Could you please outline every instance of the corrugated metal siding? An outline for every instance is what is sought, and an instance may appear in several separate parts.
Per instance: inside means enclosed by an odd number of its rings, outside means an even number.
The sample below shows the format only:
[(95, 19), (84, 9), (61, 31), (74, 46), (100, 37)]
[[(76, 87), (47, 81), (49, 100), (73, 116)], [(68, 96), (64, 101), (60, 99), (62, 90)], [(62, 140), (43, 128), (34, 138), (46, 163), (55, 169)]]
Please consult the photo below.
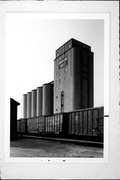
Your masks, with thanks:
[[(43, 133), (50, 134), (48, 133), (55, 134), (59, 134), (65, 136), (71, 135), (75, 135), (80, 136), (80, 135), (89, 136), (103, 136), (104, 130), (103, 132), (104, 126), (104, 109), (103, 107), (100, 107), (96, 108), (91, 108), (77, 111), (73, 111), (68, 113), (63, 113), (57, 114), (50, 116), (44, 116), (33, 118), (27, 119), (27, 132), (30, 133)], [(18, 121), (17, 122), (17, 131), (20, 132), (26, 132), (26, 120), (22, 119)]]
[(104, 112), (102, 107), (100, 108), (93, 108), (86, 110), (81, 110), (77, 112), (72, 112), (68, 113), (69, 119), (69, 134), (74, 135), (86, 135), (90, 136), (92, 135), (96, 136), (99, 135), (103, 135), (103, 120)]

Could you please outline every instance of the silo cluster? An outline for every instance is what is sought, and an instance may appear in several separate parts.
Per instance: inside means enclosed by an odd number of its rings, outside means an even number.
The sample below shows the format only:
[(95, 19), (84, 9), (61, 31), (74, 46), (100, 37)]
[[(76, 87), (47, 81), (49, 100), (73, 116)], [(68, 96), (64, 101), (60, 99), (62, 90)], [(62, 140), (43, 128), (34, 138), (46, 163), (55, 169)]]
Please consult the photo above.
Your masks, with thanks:
[[(56, 50), (56, 56), (54, 60), (54, 81), (46, 84), (33, 90), (23, 95), (23, 119), (27, 119), (19, 122), (19, 132), (26, 133), (42, 134), (42, 136), (47, 135), (59, 137), (72, 138), (84, 137), (89, 140), (90, 137), (96, 138), (93, 140), (103, 141), (104, 125), (104, 107), (98, 107), (94, 108), (94, 54), (91, 50), (90, 46), (83, 43), (72, 38)], [(22, 123), (26, 121), (28, 123)]]
[(49, 115), (53, 114), (53, 82), (49, 82), (51, 83), (45, 84), (41, 87), (37, 87), (39, 88), (32, 90), (31, 92), (27, 92), (29, 93), (23, 95), (23, 119), (27, 119), (36, 117), (41, 116)]
[(56, 56), (54, 60), (54, 81), (46, 84), (43, 84), (43, 86), (37, 88), (28, 93), (23, 95), (23, 117), (24, 119), (28, 118), (32, 118), (40, 116), (44, 116), (66, 112), (69, 112), (80, 109), (91, 108), (94, 106), (94, 54), (91, 50), (91, 47), (88, 45), (76, 40), (72, 38), (56, 50)]

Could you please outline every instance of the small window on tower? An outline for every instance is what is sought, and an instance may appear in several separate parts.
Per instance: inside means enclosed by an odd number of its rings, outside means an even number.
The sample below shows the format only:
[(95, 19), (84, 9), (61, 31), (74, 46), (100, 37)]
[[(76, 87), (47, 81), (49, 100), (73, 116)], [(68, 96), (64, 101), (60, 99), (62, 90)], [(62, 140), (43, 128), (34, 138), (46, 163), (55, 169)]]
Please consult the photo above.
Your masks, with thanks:
[(62, 90), (61, 95), (61, 112), (64, 112), (64, 92)]

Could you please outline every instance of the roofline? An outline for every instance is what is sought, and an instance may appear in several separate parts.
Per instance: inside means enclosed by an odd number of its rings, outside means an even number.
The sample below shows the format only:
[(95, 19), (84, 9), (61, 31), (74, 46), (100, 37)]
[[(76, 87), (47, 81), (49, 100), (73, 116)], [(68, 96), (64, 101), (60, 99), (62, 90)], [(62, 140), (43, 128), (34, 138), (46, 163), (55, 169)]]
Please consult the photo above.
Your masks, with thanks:
[(80, 41), (73, 38), (71, 38), (67, 41), (57, 49), (56, 48), (56, 52), (58, 50), (67, 43), (71, 40), (75, 41), (88, 47), (90, 48), (92, 47)]

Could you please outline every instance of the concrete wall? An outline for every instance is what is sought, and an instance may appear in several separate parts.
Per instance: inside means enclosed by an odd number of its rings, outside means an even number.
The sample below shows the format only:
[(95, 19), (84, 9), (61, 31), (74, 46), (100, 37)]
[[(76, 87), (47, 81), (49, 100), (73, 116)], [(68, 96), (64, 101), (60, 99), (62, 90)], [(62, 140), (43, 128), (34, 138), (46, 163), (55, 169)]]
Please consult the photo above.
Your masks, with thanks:
[[(54, 113), (67, 112), (75, 110), (80, 109), (91, 107), (93, 107), (93, 54), (91, 51), (91, 47), (75, 40), (72, 39), (59, 48), (56, 52), (56, 58), (54, 61)], [(61, 95), (62, 91), (64, 95), (64, 101), (62, 106), (62, 104)]]
[[(72, 87), (73, 81), (73, 68), (72, 70), (73, 64), (72, 57), (73, 53), (73, 49), (68, 50), (65, 54), (58, 57), (54, 62), (54, 113), (58, 113), (62, 111), (65, 112), (71, 111), (73, 108), (73, 85)], [(63, 110), (62, 109), (61, 94), (63, 91), (63, 99), (64, 103)], [(63, 68), (62, 66), (59, 66), (63, 64)], [(66, 61), (66, 65), (65, 63)]]

